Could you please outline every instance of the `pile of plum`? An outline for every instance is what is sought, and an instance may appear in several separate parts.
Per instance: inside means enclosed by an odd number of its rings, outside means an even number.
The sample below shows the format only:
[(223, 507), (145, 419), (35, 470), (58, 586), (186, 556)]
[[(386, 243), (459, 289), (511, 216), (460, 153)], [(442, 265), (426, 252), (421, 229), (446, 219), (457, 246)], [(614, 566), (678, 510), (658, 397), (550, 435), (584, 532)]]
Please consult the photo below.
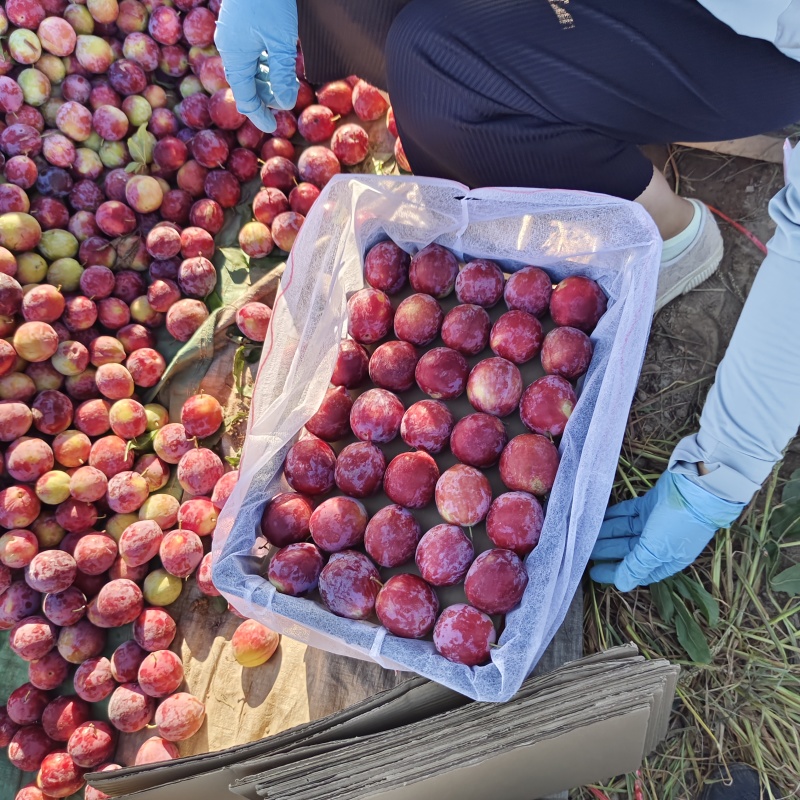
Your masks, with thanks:
[[(262, 536), (276, 548), (268, 564), (268, 578), (279, 592), (297, 596), (313, 593), (334, 614), (357, 621), (375, 618), (395, 637), (432, 638), (437, 651), (453, 662), (474, 666), (487, 662), (504, 615), (519, 604), (529, 580), (522, 559), (537, 546), (544, 521), (543, 503), (553, 486), (560, 461), (555, 441), (562, 435), (577, 399), (573, 383), (587, 371), (594, 351), (589, 336), (606, 310), (607, 298), (596, 282), (584, 276), (569, 276), (555, 286), (545, 270), (528, 265), (507, 278), (492, 260), (478, 259), (462, 265), (450, 251), (433, 243), (411, 257), (389, 240), (368, 250), (363, 268), (367, 287), (348, 298), (349, 338), (342, 341), (329, 388), (320, 407), (306, 425), (307, 434), (289, 449), (283, 475), (293, 491), (276, 495), (263, 511)], [(444, 589), (464, 583), (459, 603)], [(533, 368), (545, 374), (524, 385)], [(509, 418), (517, 411), (521, 425)]]
[[(165, 407), (145, 401), (167, 369), (162, 347), (187, 342), (209, 316), (208, 300), (217, 285), (215, 238), (235, 215), (249, 220), (238, 234), (241, 249), (253, 259), (289, 250), (309, 208), (331, 176), (366, 159), (371, 139), (360, 122), (382, 120), (396, 134), (388, 103), (375, 88), (355, 77), (312, 89), (297, 58), (300, 87), (296, 109), (278, 113), (279, 130), (266, 136), (237, 112), (213, 39), (220, 0), (8, 0), (0, 5), (0, 539), (0, 624), (14, 653), (29, 663), (29, 682), (13, 690), (0, 711), (0, 746), (19, 770), (38, 771), (36, 782), (18, 792), (19, 800), (66, 797), (81, 788), (85, 771), (113, 768), (118, 736), (155, 723), (157, 735), (141, 745), (137, 764), (177, 756), (176, 742), (191, 736), (204, 721), (203, 704), (186, 690), (180, 658), (169, 650), (177, 625), (167, 609), (191, 575), (205, 594), (218, 595), (210, 576), (209, 536), (237, 477), (208, 445), (223, 421), (220, 403), (204, 394), (188, 399), (180, 422), (170, 422)], [(279, 639), (264, 627), (246, 620), (231, 641), (238, 662), (255, 667), (273, 654)], [(236, 314), (239, 331), (255, 344), (264, 340), (271, 312), (264, 303), (248, 303)], [(106, 630), (122, 626), (131, 639), (115, 650), (106, 646)], [(399, 140), (395, 148), (398, 163), (407, 167)], [(107, 714), (92, 703), (108, 701)], [(87, 787), (86, 798), (101, 798)]]

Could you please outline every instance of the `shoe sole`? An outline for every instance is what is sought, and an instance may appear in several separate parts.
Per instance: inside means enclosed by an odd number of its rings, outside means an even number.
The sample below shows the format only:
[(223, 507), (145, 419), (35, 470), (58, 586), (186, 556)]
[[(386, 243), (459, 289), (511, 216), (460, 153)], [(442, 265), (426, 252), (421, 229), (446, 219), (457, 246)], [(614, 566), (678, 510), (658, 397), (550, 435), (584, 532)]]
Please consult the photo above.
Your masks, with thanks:
[(658, 312), (666, 305), (678, 297), (689, 292), (704, 282), (716, 272), (721, 262), (724, 249), (721, 237), (718, 244), (706, 265), (699, 267), (697, 271), (690, 273), (672, 287), (668, 293), (658, 299), (653, 313)]

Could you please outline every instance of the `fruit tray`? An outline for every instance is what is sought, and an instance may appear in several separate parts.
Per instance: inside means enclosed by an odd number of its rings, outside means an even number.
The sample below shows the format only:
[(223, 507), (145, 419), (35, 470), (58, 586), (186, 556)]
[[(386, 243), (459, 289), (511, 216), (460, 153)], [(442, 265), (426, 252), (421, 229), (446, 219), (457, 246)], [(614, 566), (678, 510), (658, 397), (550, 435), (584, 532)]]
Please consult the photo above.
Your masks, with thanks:
[[(414, 671), (477, 700), (508, 701), (537, 663), (561, 623), (583, 573), (606, 507), (630, 406), (644, 354), (652, 315), (661, 245), (658, 231), (639, 205), (607, 196), (568, 191), (524, 189), (486, 189), (473, 191), (450, 181), (409, 177), (343, 176), (332, 179), (309, 215), (289, 257), (258, 371), (238, 483), (217, 522), (213, 548), (214, 584), (239, 611), (284, 634), (333, 653), (372, 660), (388, 668)], [(325, 398), (343, 338), (348, 334), (348, 298), (365, 287), (364, 257), (373, 245), (388, 238), (412, 255), (434, 242), (451, 250), (461, 262), (490, 258), (509, 274), (531, 264), (543, 268), (555, 283), (576, 274), (596, 280), (609, 300), (607, 310), (591, 334), (593, 356), (587, 372), (578, 382), (578, 400), (557, 446), (560, 462), (549, 497), (539, 542), (523, 561), (528, 580), (520, 604), (506, 615), (488, 662), (478, 667), (452, 662), (439, 654), (430, 638), (410, 639), (392, 635), (373, 617), (366, 621), (333, 615), (316, 596), (296, 597), (279, 593), (267, 579), (269, 545), (261, 532), (262, 515), (271, 498), (289, 490), (284, 473), (285, 457)], [(415, 513), (424, 531), (442, 520), (428, 507)], [(439, 593), (441, 609), (464, 600), (452, 587)], [(526, 431), (516, 413), (504, 419), (510, 437)], [(457, 419), (474, 411), (465, 397), (449, 407)], [(473, 530), (476, 553), (490, 546), (482, 525)], [(381, 495), (363, 500), (370, 514), (392, 501)], [(526, 386), (543, 372), (526, 363), (520, 368)], [(404, 407), (425, 397), (416, 391), (401, 394)], [(386, 449), (387, 461), (405, 448), (399, 440)], [(497, 470), (487, 472), (495, 497), (499, 480)], [(442, 472), (456, 460), (449, 455), (439, 465)], [(470, 360), (470, 366), (493, 354), (488, 351)], [(455, 301), (446, 299), (441, 302), (446, 311)], [(494, 321), (502, 310), (488, 309)], [(383, 570), (382, 580), (396, 572)]]

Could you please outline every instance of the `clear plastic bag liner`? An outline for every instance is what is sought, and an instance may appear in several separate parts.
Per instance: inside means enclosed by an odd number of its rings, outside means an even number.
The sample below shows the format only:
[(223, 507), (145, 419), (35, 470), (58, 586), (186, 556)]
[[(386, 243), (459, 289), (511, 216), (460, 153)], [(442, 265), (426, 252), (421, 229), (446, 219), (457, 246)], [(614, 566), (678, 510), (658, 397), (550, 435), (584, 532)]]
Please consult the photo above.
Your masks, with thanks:
[[(512, 697), (555, 635), (586, 566), (607, 505), (628, 414), (644, 355), (654, 304), (662, 239), (641, 205), (608, 196), (571, 191), (524, 189), (485, 189), (474, 191), (451, 181), (411, 177), (339, 176), (328, 184), (310, 212), (294, 244), (276, 301), (256, 380), (237, 485), (219, 517), (213, 541), (213, 578), (217, 587), (238, 611), (288, 636), (333, 653), (371, 660), (391, 669), (411, 670), (480, 701), (504, 701)], [(609, 298), (609, 307), (593, 334), (594, 355), (560, 445), (561, 460), (539, 544), (524, 561), (530, 579), (520, 606), (509, 614), (489, 665), (473, 668), (451, 663), (435, 652), (432, 642), (397, 638), (376, 624), (339, 618), (312, 600), (281, 595), (262, 575), (265, 544), (258, 528), (264, 507), (272, 496), (288, 489), (281, 474), (285, 455), (321, 402), (329, 385), (340, 341), (347, 331), (346, 298), (364, 285), (362, 267), (364, 254), (373, 244), (388, 237), (412, 254), (433, 241), (450, 248), (462, 259), (491, 258), (511, 272), (531, 263), (545, 268), (556, 282), (573, 273), (597, 279)]]

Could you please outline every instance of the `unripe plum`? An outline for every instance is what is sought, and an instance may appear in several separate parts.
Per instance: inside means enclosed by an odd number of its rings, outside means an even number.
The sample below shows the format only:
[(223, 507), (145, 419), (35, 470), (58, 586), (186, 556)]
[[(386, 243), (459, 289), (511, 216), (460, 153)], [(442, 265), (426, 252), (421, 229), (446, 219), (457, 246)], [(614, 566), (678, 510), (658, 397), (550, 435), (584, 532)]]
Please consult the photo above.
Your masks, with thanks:
[(274, 248), (274, 244), (270, 230), (267, 226), (262, 223), (257, 221), (253, 221), (245, 224), (240, 231), (238, 236), (239, 246), (245, 254), (252, 258), (263, 258), (270, 254)]
[(293, 211), (288, 211), (277, 215), (273, 221), (271, 228), (271, 234), (274, 244), (280, 249), (286, 252), (291, 251), (295, 240), (304, 222), (305, 218), (301, 215)]
[(257, 667), (267, 662), (276, 651), (280, 641), (279, 635), (254, 619), (249, 619), (241, 623), (231, 638), (231, 645), (236, 661), (244, 667)]
[(84, 618), (71, 626), (61, 628), (58, 639), (57, 646), (59, 652), (64, 659), (73, 664), (79, 664), (91, 658), (99, 656), (105, 647), (106, 635), (103, 630), (93, 625), (89, 620)]
[(27, 566), (38, 552), (39, 548), (38, 541), (35, 535), (30, 531), (22, 529), (8, 531), (0, 537), (0, 563), (12, 569), (21, 569)]

